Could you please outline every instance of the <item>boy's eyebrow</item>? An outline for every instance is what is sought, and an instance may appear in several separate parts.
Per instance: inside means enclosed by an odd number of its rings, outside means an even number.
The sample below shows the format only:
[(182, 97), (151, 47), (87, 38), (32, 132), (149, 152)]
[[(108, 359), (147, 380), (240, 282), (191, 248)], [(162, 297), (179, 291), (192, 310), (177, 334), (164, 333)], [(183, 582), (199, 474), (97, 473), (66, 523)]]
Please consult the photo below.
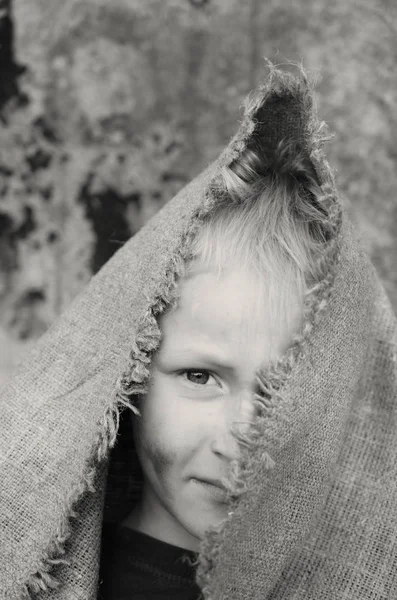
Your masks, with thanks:
[(173, 349), (168, 348), (168, 353), (171, 353), (173, 359), (180, 360), (185, 360), (192, 363), (192, 366), (195, 366), (194, 363), (200, 363), (204, 366), (209, 365), (226, 370), (231, 372), (235, 372), (235, 368), (226, 357), (220, 354), (212, 353), (210, 351), (197, 348), (177, 348)]

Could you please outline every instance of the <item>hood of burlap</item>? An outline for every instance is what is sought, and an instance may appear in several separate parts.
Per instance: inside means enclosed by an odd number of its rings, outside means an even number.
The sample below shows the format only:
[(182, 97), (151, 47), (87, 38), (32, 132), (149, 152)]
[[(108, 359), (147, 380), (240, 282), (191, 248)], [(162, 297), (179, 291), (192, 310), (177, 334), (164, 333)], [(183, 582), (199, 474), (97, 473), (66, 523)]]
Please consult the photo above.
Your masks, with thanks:
[(144, 394), (150, 371), (150, 358), (161, 340), (155, 315), (175, 300), (176, 280), (182, 275), (191, 238), (200, 226), (201, 218), (223, 193), (218, 169), (237, 158), (254, 136), (262, 136), (270, 149), (282, 139), (297, 140), (310, 157), (322, 187), (322, 203), (329, 237), (320, 260), (321, 278), (306, 299), (306, 320), (279, 361), (259, 373), (258, 419), (249, 431), (240, 434), (241, 458), (233, 472), (229, 513), (225, 520), (205, 535), (198, 560), (197, 579), (206, 600), (335, 600), (383, 600), (397, 598), (397, 505), (396, 498), (397, 440), (397, 321), (378, 277), (357, 236), (335, 189), (334, 178), (321, 148), (328, 138), (325, 124), (318, 121), (313, 106), (312, 85), (301, 68), (293, 75), (269, 65), (269, 76), (247, 100), (239, 130), (216, 161), (188, 185), (111, 258), (37, 344), (1, 395), (0, 476), (0, 597), (8, 599), (92, 600), (97, 597), (102, 521), (117, 520), (139, 488), (139, 473), (128, 453), (131, 448), (125, 416), (137, 395)]

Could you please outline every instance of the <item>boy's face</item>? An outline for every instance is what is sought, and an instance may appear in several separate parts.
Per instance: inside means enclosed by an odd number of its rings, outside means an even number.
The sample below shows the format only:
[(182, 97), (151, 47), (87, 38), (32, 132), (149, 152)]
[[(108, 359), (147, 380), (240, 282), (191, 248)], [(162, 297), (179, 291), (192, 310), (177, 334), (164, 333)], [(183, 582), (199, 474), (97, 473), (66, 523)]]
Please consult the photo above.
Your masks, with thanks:
[[(260, 284), (243, 272), (231, 271), (218, 278), (214, 272), (201, 270), (198, 264), (190, 277), (180, 283), (180, 298), (177, 307), (164, 315), (160, 321), (163, 336), (160, 348), (152, 363), (152, 381), (147, 395), (142, 398), (140, 408), (142, 417), (134, 419), (135, 442), (145, 478), (141, 505), (131, 514), (130, 525), (168, 543), (196, 551), (206, 529), (226, 516), (228, 507), (213, 487), (204, 486), (199, 480), (218, 480), (227, 475), (230, 461), (238, 456), (238, 446), (230, 431), (233, 421), (248, 421), (254, 418), (254, 409), (251, 403), (252, 394), (255, 389), (255, 372), (268, 362), (270, 353), (282, 354), (290, 342), (292, 331), (277, 331), (271, 342), (272, 317), (267, 307), (259, 302)], [(301, 316), (299, 300), (295, 296), (291, 301), (291, 311), (296, 326)]]

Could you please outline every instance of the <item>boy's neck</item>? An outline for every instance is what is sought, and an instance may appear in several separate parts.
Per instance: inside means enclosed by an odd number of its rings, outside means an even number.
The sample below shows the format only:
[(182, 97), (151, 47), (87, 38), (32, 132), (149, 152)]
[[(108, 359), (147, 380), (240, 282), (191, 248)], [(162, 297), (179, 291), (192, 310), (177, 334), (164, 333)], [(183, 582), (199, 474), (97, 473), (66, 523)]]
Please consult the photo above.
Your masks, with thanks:
[(136, 531), (143, 533), (166, 543), (195, 552), (199, 552), (199, 547), (200, 541), (189, 534), (183, 535), (185, 531), (181, 531), (175, 527), (175, 523), (168, 517), (168, 513), (161, 511), (155, 511), (155, 515), (149, 510), (147, 510), (147, 505), (141, 500), (134, 508), (128, 516), (122, 523), (122, 525)]

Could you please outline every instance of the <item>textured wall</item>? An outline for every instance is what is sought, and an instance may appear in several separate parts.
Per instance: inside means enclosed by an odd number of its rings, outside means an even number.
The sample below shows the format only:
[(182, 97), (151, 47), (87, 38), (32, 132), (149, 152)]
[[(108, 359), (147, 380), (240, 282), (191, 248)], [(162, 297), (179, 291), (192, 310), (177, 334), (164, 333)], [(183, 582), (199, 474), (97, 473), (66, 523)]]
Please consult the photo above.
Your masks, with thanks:
[[(288, 59), (301, 60), (308, 70), (321, 73), (317, 96), (320, 113), (337, 135), (329, 151), (338, 171), (339, 186), (397, 310), (397, 192), (395, 143), (397, 119), (397, 6), (394, 0), (379, 1), (273, 0), (144, 0), (13, 0), (14, 54), (7, 57), (12, 69), (6, 72), (3, 60), (1, 97), (13, 97), (2, 110), (0, 155), (0, 281), (1, 337), (0, 372), (6, 373), (30, 341), (37, 338), (111, 254), (182, 186), (212, 160), (235, 130), (242, 98), (264, 75), (264, 55), (281, 64)], [(9, 0), (3, 2), (3, 15), (8, 14)]]

